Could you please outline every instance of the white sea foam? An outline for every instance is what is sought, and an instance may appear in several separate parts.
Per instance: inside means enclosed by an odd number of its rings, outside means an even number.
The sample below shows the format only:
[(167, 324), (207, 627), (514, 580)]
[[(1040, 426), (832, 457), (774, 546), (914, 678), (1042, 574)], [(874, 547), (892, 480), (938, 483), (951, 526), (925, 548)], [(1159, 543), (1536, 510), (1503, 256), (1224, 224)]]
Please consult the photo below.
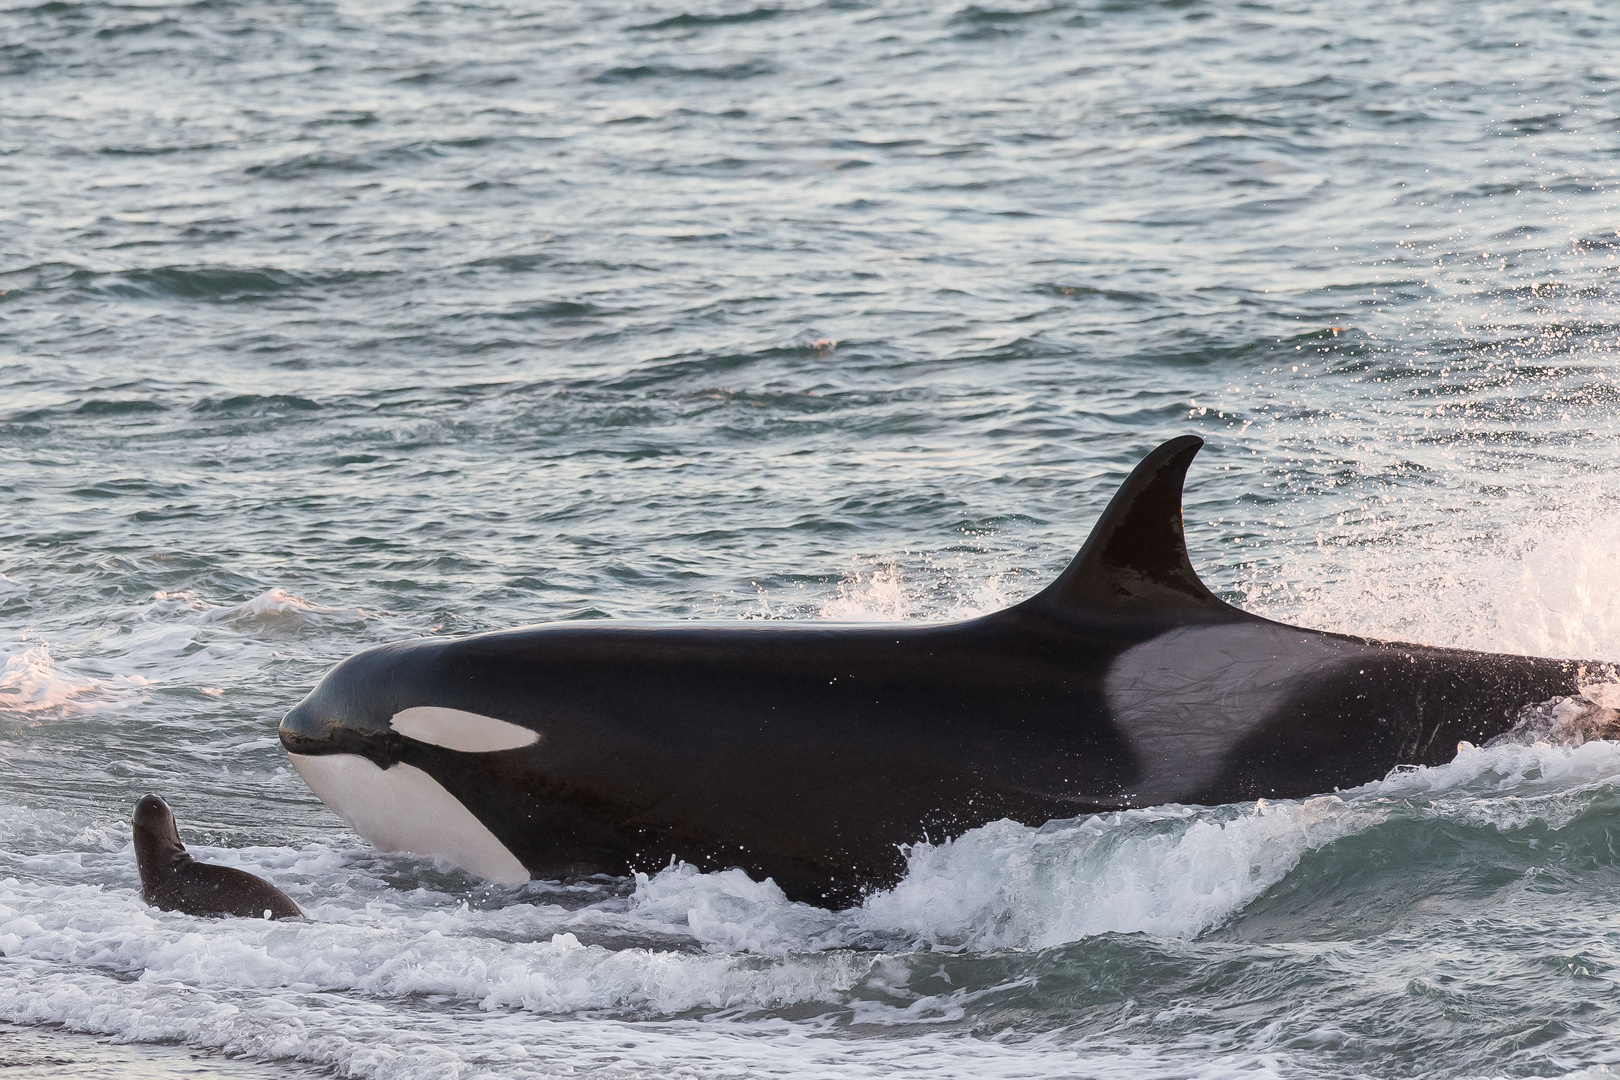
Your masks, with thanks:
[(312, 602), (287, 592), (278, 587), (273, 587), (246, 601), (230, 606), (204, 608), (199, 621), (203, 624), (227, 623), (239, 627), (286, 628), (342, 623), (363, 622), (373, 616), (362, 608), (333, 607)]
[(844, 942), (848, 928), (844, 919), (826, 910), (788, 901), (773, 881), (758, 882), (736, 869), (704, 874), (689, 866), (676, 866), (655, 875), (639, 874), (632, 902), (635, 916), (665, 933), (688, 934), (710, 951), (772, 953), (821, 948)]
[(47, 647), (33, 644), (7, 657), (0, 671), (0, 706), (15, 712), (32, 712), (58, 707), (75, 697), (95, 690), (99, 684), (92, 680), (78, 681), (58, 675)]
[(1376, 823), (1382, 815), (1328, 796), (1305, 801), (1203, 810), (1172, 807), (1129, 812), (1031, 828), (1008, 821), (994, 823), (946, 843), (914, 847), (905, 880), (893, 890), (868, 899), (865, 910), (868, 924), (908, 929), (927, 940), (978, 950), (997, 947), (1044, 948), (1098, 934), (1140, 932), (1188, 938), (1231, 916), (1285, 876), (1306, 852)]
[(981, 568), (969, 568), (965, 564), (949, 565), (930, 559), (909, 578), (897, 560), (866, 562), (858, 559), (838, 583), (832, 596), (824, 600), (815, 614), (820, 619), (850, 622), (884, 622), (925, 619), (957, 620), (971, 618), (1002, 609), (1012, 602), (1001, 573), (985, 574)]
[(277, 643), (305, 629), (364, 628), (376, 623), (379, 636), (398, 638), (420, 633), (422, 629), (358, 608), (323, 606), (274, 587), (240, 604), (216, 605), (189, 591), (156, 591), (144, 602), (122, 610), (105, 625), (78, 631), (57, 631), (48, 643), (32, 633), (0, 648), (0, 711), (36, 718), (96, 711), (114, 715), (137, 700), (143, 686), (188, 686), (210, 696), (224, 696), (222, 685), (238, 680), (240, 671), (272, 653)]
[(136, 688), (145, 684), (145, 680), (134, 674), (97, 678), (55, 660), (49, 645), (25, 639), (11, 646), (0, 669), (0, 713), (37, 714), (73, 708), (79, 711), (102, 708), (125, 698)]
[(839, 582), (835, 595), (823, 603), (819, 612), (819, 618), (840, 621), (900, 621), (914, 616), (914, 602), (905, 589), (899, 568), (891, 563), (876, 566), (869, 570), (855, 569)]
[(1454, 761), (1444, 766), (1397, 771), (1381, 781), (1335, 795), (1216, 808), (1159, 807), (1030, 828), (1003, 820), (946, 843), (913, 847), (906, 877), (896, 888), (866, 901), (863, 926), (906, 929), (929, 941), (978, 949), (1001, 947), (1042, 948), (1102, 933), (1142, 932), (1169, 937), (1191, 937), (1233, 916), (1288, 874), (1306, 853), (1381, 824), (1395, 814), (1448, 817), (1499, 829), (1520, 828), (1532, 820), (1560, 829), (1580, 812), (1586, 792), (1620, 787), (1620, 742), (1591, 742), (1576, 746), (1506, 744), (1489, 748), (1463, 747)]
[[(1367, 545), (1353, 534), (1347, 551), (1329, 548), (1277, 564), (1264, 581), (1247, 582), (1245, 606), (1268, 616), (1304, 626), (1368, 636), (1487, 651), (1599, 661), (1620, 659), (1620, 517), (1601, 509), (1561, 511), (1554, 520), (1534, 516), (1508, 524), (1505, 533), (1461, 543), (1452, 534), (1403, 534), (1400, 545)], [(1297, 538), (1285, 535), (1276, 538), (1280, 544)]]
[[(137, 1040), (177, 1040), (234, 1054), (291, 1058), (334, 1067), (346, 1075), (405, 1080), (418, 1077), (632, 1075), (673, 1069), (683, 1074), (864, 1077), (877, 1075), (1014, 1076), (1086, 1068), (1102, 1075), (1177, 1075), (1176, 1062), (1135, 1054), (1081, 1054), (1058, 1039), (1008, 1044), (955, 1033), (849, 1040), (823, 1022), (760, 1019), (761, 1008), (833, 1006), (865, 981), (881, 986), (885, 957), (843, 951), (766, 960), (643, 949), (604, 950), (563, 932), (541, 941), (515, 942), (489, 931), (490, 915), (456, 908), (435, 912), (365, 909), (352, 925), (335, 921), (337, 910), (317, 909), (307, 923), (193, 919), (151, 911), (126, 890), (81, 886), (34, 887), (0, 878), (1, 1017), (18, 1023), (49, 1023)], [(958, 992), (934, 1000), (912, 998), (904, 1007), (859, 1009), (857, 1026), (914, 1027), (932, 1015), (959, 1015)], [(711, 1014), (703, 1022), (678, 1018), (695, 1008)], [(425, 998), (437, 1002), (430, 1012), (413, 1005)]]
[(1415, 798), (1470, 797), (1484, 800), (1507, 795), (1569, 794), (1620, 785), (1620, 741), (1595, 741), (1574, 745), (1506, 742), (1484, 748), (1461, 744), (1454, 760), (1441, 766), (1397, 770), (1381, 781), (1355, 789), (1346, 795), (1359, 798), (1384, 797), (1410, 799)]
[(308, 994), (250, 1005), (244, 997), (147, 980), (130, 983), (89, 975), (25, 970), (17, 979), (20, 992), (0, 1013), (31, 1023), (59, 1023), (76, 1030), (115, 1031), (127, 1039), (168, 1040), (263, 1058), (294, 1058), (335, 1068), (340, 1075), (385, 1080), (461, 1080), (507, 1078), (694, 1076), (817, 1077), (833, 1080), (915, 1076), (932, 1080), (1026, 1078), (1032, 1075), (1083, 1075), (1124, 1079), (1276, 1077), (1276, 1055), (1240, 1047), (1225, 1051), (1090, 1049), (1054, 1037), (998, 1041), (954, 1033), (890, 1034), (884, 1039), (841, 1038), (820, 1024), (723, 1017), (639, 1023), (603, 1018), (542, 1018), (508, 1012), (431, 1014), (348, 997)]
[[(1620, 785), (1620, 744), (1467, 747), (1449, 766), (1407, 771), (1339, 795), (1217, 808), (1164, 807), (1027, 827), (1004, 821), (912, 850), (905, 880), (850, 912), (833, 913), (788, 901), (773, 884), (680, 866), (637, 879), (633, 895), (574, 908), (546, 901), (546, 893), (486, 910), (431, 887), (395, 884), (410, 859), (377, 857), (356, 841), (314, 842), (293, 848), (192, 849), (199, 857), (268, 876), (306, 909), (303, 921), (213, 920), (155, 911), (143, 905), (124, 824), (14, 807), (0, 817), (0, 1019), (306, 1061), (367, 1077), (547, 1076), (564, 1067), (612, 1076), (663, 1070), (785, 1075), (866, 1076), (1084, 1073), (1097, 1076), (1265, 1075), (1264, 1054), (1184, 1055), (1167, 1045), (1149, 1054), (1047, 1040), (986, 1042), (956, 1029), (917, 1034), (932, 1024), (954, 1025), (970, 1004), (965, 988), (910, 986), (913, 950), (1042, 949), (1112, 932), (1186, 940), (1231, 918), (1288, 875), (1306, 854), (1400, 816), (1443, 815), (1478, 826), (1513, 829), (1534, 818), (1560, 829), (1594, 789)], [(841, 1024), (893, 1029), (877, 1042), (837, 1036)]]

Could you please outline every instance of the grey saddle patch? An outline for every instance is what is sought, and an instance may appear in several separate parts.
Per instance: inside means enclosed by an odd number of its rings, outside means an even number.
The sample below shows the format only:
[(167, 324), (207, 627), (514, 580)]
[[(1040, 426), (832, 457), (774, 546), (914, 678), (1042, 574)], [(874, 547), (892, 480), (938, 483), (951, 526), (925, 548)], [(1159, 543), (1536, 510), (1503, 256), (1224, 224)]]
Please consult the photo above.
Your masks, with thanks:
[(1269, 720), (1306, 685), (1335, 673), (1365, 654), (1365, 644), (1266, 622), (1178, 627), (1124, 651), (1110, 667), (1104, 682), (1105, 694), (1117, 725), (1143, 766), (1131, 800), (1142, 806), (1178, 800), (1211, 784), (1220, 774), (1230, 751)]

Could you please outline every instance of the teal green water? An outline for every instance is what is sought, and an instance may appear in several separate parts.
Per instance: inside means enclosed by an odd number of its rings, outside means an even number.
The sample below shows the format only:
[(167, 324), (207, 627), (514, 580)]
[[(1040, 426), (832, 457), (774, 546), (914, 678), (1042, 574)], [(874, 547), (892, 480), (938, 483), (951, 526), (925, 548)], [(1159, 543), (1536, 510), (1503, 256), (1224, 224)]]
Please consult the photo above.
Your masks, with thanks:
[[(49, 2), (0, 9), (0, 1022), (257, 1059), (255, 1068), (361, 1077), (597, 1076), (1598, 1077), (1615, 1067), (1620, 748), (1610, 743), (1465, 749), (1455, 763), (1305, 803), (1159, 810), (1031, 828), (1002, 824), (915, 851), (903, 885), (839, 915), (786, 904), (767, 884), (674, 868), (647, 880), (497, 890), (430, 862), (371, 852), (287, 770), (274, 725), (330, 665), (370, 643), (568, 618), (943, 618), (989, 610), (1028, 595), (1063, 567), (1129, 465), (1159, 440), (1190, 431), (1208, 440), (1188, 484), (1193, 559), (1218, 592), (1257, 611), (1314, 627), (1544, 655), (1620, 659), (1617, 312), (1615, 22), (1602, 5), (1090, 2), (1013, 6), (838, 2), (799, 5)], [(125, 821), (145, 791), (168, 797), (193, 848), (275, 879), (312, 915), (285, 927), (157, 914), (140, 903)]]

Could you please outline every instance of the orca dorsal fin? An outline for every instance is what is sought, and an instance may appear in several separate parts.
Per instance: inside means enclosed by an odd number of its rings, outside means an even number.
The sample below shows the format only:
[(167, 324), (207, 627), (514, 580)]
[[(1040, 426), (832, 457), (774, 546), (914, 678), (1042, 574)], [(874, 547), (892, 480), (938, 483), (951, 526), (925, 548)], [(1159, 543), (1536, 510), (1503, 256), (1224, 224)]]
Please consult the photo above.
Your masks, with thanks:
[(1110, 501), (1078, 555), (1055, 581), (1031, 601), (1053, 613), (1123, 617), (1148, 621), (1224, 621), (1252, 617), (1216, 597), (1201, 581), (1188, 558), (1183, 527), (1182, 493), (1185, 474), (1204, 441), (1196, 436), (1182, 436), (1161, 444), (1137, 465)]

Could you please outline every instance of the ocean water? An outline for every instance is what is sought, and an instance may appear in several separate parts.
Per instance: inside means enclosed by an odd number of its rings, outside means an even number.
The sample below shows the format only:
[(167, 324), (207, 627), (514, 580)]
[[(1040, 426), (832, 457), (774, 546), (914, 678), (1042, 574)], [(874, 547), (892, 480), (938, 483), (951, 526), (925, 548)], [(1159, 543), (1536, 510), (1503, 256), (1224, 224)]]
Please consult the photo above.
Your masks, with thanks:
[[(563, 0), (535, 5), (429, 0), (6, 0), (0, 26), (0, 1058), (17, 1076), (1082, 1078), (1605, 1077), (1620, 1069), (1620, 744), (1465, 746), (1453, 763), (1302, 801), (1147, 810), (1044, 824), (1004, 822), (912, 849), (905, 881), (845, 913), (788, 904), (771, 883), (677, 866), (636, 879), (494, 888), (430, 860), (373, 852), (301, 785), (274, 738), (278, 719), (333, 663), (372, 643), (566, 618), (940, 619), (993, 610), (1030, 594), (1062, 569), (1128, 467), (1158, 440), (1190, 431), (1208, 440), (1187, 484), (1188, 542), (1210, 586), (1251, 610), (1306, 625), (1445, 645), (1620, 660), (1620, 317), (1618, 22), (1604, 3), (831, 0)], [(305, 908), (307, 922), (207, 921), (142, 904), (126, 821), (146, 791), (168, 797), (196, 854), (270, 877)]]

